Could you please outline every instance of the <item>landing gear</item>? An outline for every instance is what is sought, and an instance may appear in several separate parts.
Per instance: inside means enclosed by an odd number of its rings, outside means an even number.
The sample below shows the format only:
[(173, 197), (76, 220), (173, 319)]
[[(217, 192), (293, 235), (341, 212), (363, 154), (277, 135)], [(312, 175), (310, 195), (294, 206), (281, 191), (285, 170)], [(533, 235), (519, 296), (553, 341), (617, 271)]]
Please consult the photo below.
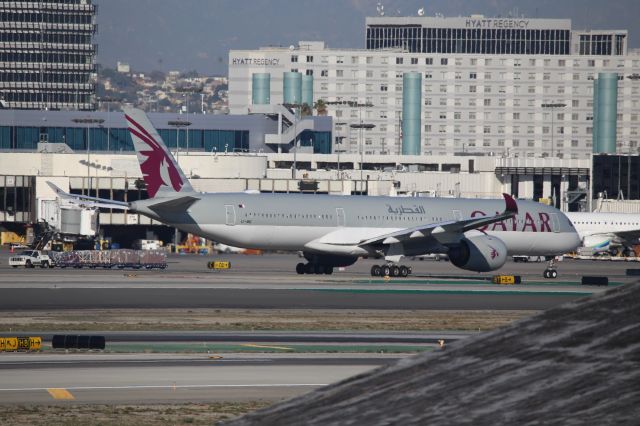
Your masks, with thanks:
[(371, 271), (371, 276), (379, 276), (383, 277), (387, 276), (392, 277), (408, 277), (412, 272), (411, 268), (404, 265), (392, 265), (387, 264), (383, 265), (376, 265), (372, 266)]
[(558, 274), (556, 269), (555, 266), (555, 257), (554, 257), (549, 260), (548, 265), (543, 274), (544, 279), (553, 279), (557, 278)]
[(333, 272), (333, 266), (323, 265), (324, 264), (306, 263), (308, 264), (301, 263), (296, 264), (296, 272), (301, 275), (304, 274), (314, 274), (321, 275), (319, 274), (331, 275)]

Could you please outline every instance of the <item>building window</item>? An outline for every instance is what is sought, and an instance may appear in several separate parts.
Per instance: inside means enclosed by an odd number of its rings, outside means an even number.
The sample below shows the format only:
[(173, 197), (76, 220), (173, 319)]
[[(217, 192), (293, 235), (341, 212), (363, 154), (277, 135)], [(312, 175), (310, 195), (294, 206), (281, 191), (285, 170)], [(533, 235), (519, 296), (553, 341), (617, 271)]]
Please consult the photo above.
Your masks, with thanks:
[(425, 58), (425, 64), (428, 65), (433, 65), (433, 58)]
[(292, 55), (291, 58), (291, 62), (293, 63), (297, 63), (298, 61), (298, 56), (296, 55)]
[(418, 63), (418, 58), (411, 58), (411, 64), (413, 65), (417, 65)]
[(403, 64), (403, 58), (401, 57), (396, 57), (396, 64), (399, 65)]
[(306, 62), (308, 63), (312, 63), (314, 58), (312, 57), (314, 56), (311, 56), (307, 55), (306, 58)]
[(441, 65), (448, 65), (448, 58), (441, 58)]

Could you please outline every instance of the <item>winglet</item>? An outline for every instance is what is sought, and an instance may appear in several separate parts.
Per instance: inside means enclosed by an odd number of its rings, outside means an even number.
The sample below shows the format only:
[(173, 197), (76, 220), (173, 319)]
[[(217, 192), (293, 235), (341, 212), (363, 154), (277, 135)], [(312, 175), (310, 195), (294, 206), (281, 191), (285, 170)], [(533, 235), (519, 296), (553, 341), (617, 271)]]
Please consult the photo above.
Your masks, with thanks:
[(53, 190), (55, 194), (61, 197), (63, 197), (70, 194), (68, 194), (63, 190), (50, 181), (46, 181), (47, 185)]
[(514, 198), (510, 195), (506, 193), (502, 194), (505, 200), (506, 207), (505, 208), (505, 213), (510, 213), (517, 214), (518, 212), (518, 208), (517, 203)]

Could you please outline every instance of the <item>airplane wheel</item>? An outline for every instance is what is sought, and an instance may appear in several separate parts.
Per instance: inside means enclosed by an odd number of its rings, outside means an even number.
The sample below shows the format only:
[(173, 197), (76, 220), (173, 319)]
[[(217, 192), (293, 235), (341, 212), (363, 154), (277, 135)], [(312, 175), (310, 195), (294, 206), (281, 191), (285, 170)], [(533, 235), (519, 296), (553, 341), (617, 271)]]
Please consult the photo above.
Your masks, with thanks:
[(400, 276), (407, 278), (409, 274), (409, 269), (405, 266), (403, 265), (401, 266), (400, 267)]
[(333, 272), (333, 267), (331, 266), (325, 266), (324, 271), (325, 275), (331, 275)]
[(390, 276), (391, 268), (390, 269), (389, 265), (384, 265), (382, 266), (381, 267), (381, 276)]
[(305, 266), (305, 272), (306, 274), (310, 274), (314, 273), (314, 269), (312, 264), (311, 263), (307, 263)]
[(315, 274), (324, 274), (324, 265), (320, 264), (315, 264), (314, 266), (314, 270)]
[(551, 270), (550, 273), (550, 277), (553, 279), (557, 278), (557, 274), (558, 275), (556, 270)]
[(373, 265), (371, 269), (371, 276), (375, 276), (374, 277), (382, 275), (381, 274), (381, 267), (378, 265)]
[(397, 265), (393, 265), (390, 269), (390, 272), (392, 277), (396, 277), (400, 276), (400, 269)]
[(305, 273), (305, 264), (303, 263), (298, 263), (296, 266), (296, 272), (301, 275)]

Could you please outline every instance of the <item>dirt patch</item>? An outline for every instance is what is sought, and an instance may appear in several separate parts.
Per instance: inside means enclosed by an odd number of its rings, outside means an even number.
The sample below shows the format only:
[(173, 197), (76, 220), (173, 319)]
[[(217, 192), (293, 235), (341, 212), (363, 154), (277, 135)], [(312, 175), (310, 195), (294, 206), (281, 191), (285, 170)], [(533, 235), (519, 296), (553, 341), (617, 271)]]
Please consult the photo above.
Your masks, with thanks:
[(169, 405), (72, 405), (2, 406), (2, 417), (15, 426), (75, 425), (80, 424), (85, 425), (118, 426), (141, 425), (211, 425), (221, 421), (228, 420), (270, 405), (271, 402), (261, 402)]
[(53, 331), (73, 330), (78, 331), (199, 331), (203, 330), (234, 331), (262, 330), (269, 331), (398, 331), (469, 330), (479, 331), (490, 330), (533, 315), (537, 311), (482, 311), (384, 310), (253, 310), (231, 309), (146, 309), (113, 309), (109, 310), (29, 311), (9, 311), (0, 313), (0, 332)]

